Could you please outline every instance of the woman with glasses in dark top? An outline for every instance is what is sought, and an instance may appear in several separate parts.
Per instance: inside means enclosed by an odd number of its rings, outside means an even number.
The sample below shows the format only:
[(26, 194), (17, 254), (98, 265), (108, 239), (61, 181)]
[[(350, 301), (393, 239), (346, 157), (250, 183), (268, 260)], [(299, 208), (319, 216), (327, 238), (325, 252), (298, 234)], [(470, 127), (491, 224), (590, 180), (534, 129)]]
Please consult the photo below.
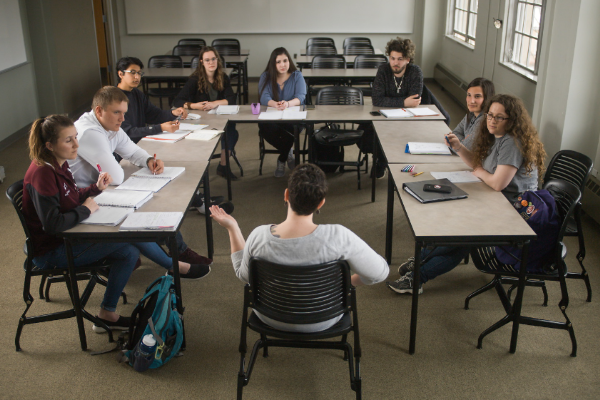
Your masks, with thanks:
[[(519, 194), (528, 190), (537, 190), (539, 175), (543, 174), (546, 154), (544, 147), (522, 101), (514, 96), (502, 94), (492, 97), (483, 110), (484, 120), (476, 134), (471, 151), (453, 134), (448, 135), (447, 140), (454, 150), (469, 167), (473, 168), (473, 174), (479, 178), (494, 190), (502, 192), (509, 201), (516, 202)], [(438, 247), (433, 250), (422, 250), (422, 257), (425, 262), (420, 269), (420, 279), (422, 284), (455, 268), (468, 254), (468, 247)], [(413, 281), (414, 258), (410, 258), (398, 268), (401, 278), (388, 284), (389, 288), (398, 293), (413, 293)], [(422, 293), (422, 285), (417, 289)]]
[[(174, 107), (183, 107), (189, 110), (209, 111), (216, 108), (220, 105), (236, 105), (236, 96), (232, 88), (229, 77), (224, 72), (224, 68), (221, 57), (216, 49), (210, 46), (205, 46), (200, 50), (198, 66), (196, 70), (190, 77), (173, 102)], [(222, 148), (220, 163), (217, 168), (217, 174), (221, 176), (226, 177), (228, 173), (231, 180), (239, 179), (231, 171), (227, 171), (226, 164), (226, 157), (229, 157), (239, 138), (239, 134), (233, 123), (228, 123), (226, 130), (228, 151), (226, 151), (224, 141), (221, 142)]]

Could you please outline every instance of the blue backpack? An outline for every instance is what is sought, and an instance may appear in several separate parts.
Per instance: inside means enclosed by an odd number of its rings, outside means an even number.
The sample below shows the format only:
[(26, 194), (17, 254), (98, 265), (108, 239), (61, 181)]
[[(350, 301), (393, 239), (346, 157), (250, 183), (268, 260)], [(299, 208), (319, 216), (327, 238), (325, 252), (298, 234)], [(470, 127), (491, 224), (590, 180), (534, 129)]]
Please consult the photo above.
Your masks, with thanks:
[(162, 276), (149, 285), (145, 294), (133, 311), (131, 318), (131, 325), (129, 331), (129, 339), (125, 347), (124, 358), (132, 367), (135, 361), (134, 356), (134, 350), (145, 335), (152, 333), (157, 343), (155, 357), (149, 368), (158, 368), (178, 354), (183, 341), (183, 334), (182, 317), (177, 310), (175, 288), (172, 276)]
[[(527, 271), (534, 273), (545, 273), (552, 272), (544, 269), (550, 262), (558, 236), (560, 228), (558, 216), (556, 212), (556, 204), (552, 195), (546, 190), (540, 190), (536, 191), (527, 191), (521, 194), (513, 205), (517, 211), (537, 235), (537, 240), (532, 240), (529, 247), (529, 254), (527, 262)], [(499, 261), (505, 264), (512, 265), (518, 271), (520, 267), (521, 250), (517, 248), (506, 246), (496, 247), (496, 256)]]

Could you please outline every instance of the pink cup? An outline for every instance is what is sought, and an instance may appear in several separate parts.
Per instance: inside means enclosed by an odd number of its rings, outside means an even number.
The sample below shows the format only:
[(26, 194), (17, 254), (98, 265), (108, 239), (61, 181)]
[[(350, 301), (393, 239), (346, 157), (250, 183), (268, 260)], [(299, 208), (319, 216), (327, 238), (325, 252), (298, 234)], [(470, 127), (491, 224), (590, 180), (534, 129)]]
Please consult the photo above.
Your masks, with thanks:
[(260, 114), (260, 103), (252, 103), (251, 106), (252, 114), (256, 115), (259, 114)]

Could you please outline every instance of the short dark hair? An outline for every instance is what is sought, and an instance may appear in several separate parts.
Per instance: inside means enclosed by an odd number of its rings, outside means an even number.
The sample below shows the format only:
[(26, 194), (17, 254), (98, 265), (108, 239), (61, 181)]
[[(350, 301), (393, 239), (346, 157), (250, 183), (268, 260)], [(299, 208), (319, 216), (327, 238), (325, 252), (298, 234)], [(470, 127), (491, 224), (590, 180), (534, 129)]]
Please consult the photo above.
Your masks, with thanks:
[(390, 55), (392, 51), (398, 52), (402, 54), (404, 58), (409, 58), (411, 63), (414, 61), (415, 53), (416, 46), (411, 39), (403, 39), (399, 37), (390, 40), (387, 44), (385, 51), (388, 56)]
[(288, 180), (288, 191), (290, 207), (296, 214), (305, 216), (314, 213), (321, 202), (325, 197), (328, 190), (328, 186), (325, 175), (319, 167), (313, 164), (308, 163), (304, 163), (297, 166), (292, 172)]
[[(116, 67), (117, 71), (121, 71), (122, 72), (126, 70), (131, 65), (136, 65), (140, 67), (140, 69), (144, 69), (144, 66), (142, 62), (139, 58), (126, 56), (119, 59)], [(117, 73), (118, 78), (118, 82), (120, 82), (122, 78), (120, 78)]]

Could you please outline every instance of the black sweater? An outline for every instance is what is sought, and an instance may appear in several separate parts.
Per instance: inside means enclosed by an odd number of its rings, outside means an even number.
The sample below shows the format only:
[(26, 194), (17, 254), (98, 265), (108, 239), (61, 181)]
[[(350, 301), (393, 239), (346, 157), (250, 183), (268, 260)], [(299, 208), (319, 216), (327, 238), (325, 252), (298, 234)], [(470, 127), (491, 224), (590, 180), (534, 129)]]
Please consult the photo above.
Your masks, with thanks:
[(372, 96), (372, 101), (374, 106), (383, 107), (404, 107), (404, 100), (408, 97), (417, 94), (421, 95), (423, 88), (423, 75), (420, 67), (410, 62), (406, 67), (405, 73), (403, 77), (402, 87), (398, 93), (394, 80), (394, 76), (389, 62), (379, 67), (373, 83)]
[(175, 120), (177, 117), (168, 110), (163, 110), (152, 104), (142, 92), (135, 88), (131, 91), (123, 91), (129, 99), (128, 109), (121, 127), (124, 130), (134, 143), (138, 143), (145, 136), (162, 133), (162, 129), (160, 125), (165, 122)]
[[(182, 107), (187, 102), (198, 103), (196, 102), (210, 101), (209, 94), (198, 90), (198, 77), (192, 74), (173, 102), (174, 107)], [(217, 99), (215, 100), (227, 100), (229, 105), (236, 105), (236, 96), (231, 86), (229, 77), (225, 75), (224, 78), (224, 89), (218, 92)]]

